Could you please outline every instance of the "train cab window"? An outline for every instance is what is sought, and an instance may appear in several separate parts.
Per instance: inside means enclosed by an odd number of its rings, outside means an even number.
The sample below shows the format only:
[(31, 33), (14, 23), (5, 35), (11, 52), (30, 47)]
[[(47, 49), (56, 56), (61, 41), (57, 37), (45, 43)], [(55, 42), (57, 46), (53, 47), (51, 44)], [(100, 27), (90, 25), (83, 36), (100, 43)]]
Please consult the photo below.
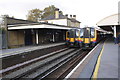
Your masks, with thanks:
[(71, 29), (69, 33), (70, 35), (69, 36), (70, 38), (74, 38), (76, 33), (75, 34), (75, 29)]
[(81, 29), (80, 32), (80, 38), (83, 38), (84, 33), (84, 29)]
[(85, 28), (84, 31), (84, 38), (89, 38), (90, 36), (90, 28)]
[(79, 36), (79, 30), (76, 30), (76, 38), (80, 37)]
[(91, 35), (90, 33), (92, 39), (93, 38), (95, 37), (95, 30), (91, 28)]

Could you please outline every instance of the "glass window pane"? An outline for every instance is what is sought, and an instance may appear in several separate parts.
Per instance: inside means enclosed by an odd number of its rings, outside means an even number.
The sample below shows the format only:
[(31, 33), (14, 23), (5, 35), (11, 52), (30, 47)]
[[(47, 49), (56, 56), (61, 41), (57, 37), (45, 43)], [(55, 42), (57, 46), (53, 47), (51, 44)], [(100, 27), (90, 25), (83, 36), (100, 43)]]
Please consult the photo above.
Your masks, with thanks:
[(80, 38), (83, 38), (84, 30), (82, 28), (80, 31)]
[(95, 36), (95, 30), (93, 29), (91, 29), (91, 38), (94, 38)]
[(76, 30), (76, 38), (80, 37), (79, 36), (79, 30)]

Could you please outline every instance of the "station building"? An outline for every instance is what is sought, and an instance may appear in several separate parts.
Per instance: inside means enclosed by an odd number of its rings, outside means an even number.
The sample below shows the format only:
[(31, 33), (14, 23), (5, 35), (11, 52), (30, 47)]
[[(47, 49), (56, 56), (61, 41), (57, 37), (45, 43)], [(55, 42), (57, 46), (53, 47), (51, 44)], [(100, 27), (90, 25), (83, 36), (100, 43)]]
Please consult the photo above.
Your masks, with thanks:
[(43, 19), (38, 22), (34, 22), (26, 20), (12, 18), (10, 17), (4, 17), (4, 20), (1, 22), (3, 22), (2, 27), (4, 27), (6, 31), (4, 32), (5, 36), (2, 37), (2, 48), (13, 48), (23, 46), (32, 45), (36, 45), (52, 43), (59, 42), (64, 42), (65, 40), (66, 34), (65, 34), (67, 30), (72, 28), (79, 27), (80, 27), (80, 22), (78, 21), (74, 18), (69, 18), (64, 15), (60, 15), (59, 12), (58, 8), (55, 12), (55, 16), (50, 16), (47, 18)]
[(62, 12), (58, 10), (60, 9), (56, 9), (55, 11), (55, 15), (51, 15), (45, 18), (39, 20), (38, 22), (44, 22), (53, 24), (64, 25), (74, 27), (80, 27), (80, 23), (77, 19), (76, 21), (76, 15), (72, 15), (68, 16), (68, 14), (64, 15), (60, 13)]

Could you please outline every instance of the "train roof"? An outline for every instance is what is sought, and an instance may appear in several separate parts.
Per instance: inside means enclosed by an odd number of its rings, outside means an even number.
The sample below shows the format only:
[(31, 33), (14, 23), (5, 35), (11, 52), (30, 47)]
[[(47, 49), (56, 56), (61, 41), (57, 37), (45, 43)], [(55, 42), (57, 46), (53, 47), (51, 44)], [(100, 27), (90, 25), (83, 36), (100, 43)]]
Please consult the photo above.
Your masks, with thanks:
[(86, 28), (93, 28), (98, 31), (108, 34), (112, 34), (112, 32), (108, 32), (108, 31), (101, 29), (103, 28), (95, 27), (83, 27)]
[(68, 30), (75, 29), (81, 29), (88, 28), (92, 28), (98, 31), (102, 32), (106, 34), (114, 34), (112, 32), (108, 32), (108, 31), (101, 29), (103, 28), (95, 27), (88, 27), (80, 28), (74, 27), (76, 28), (72, 28)]

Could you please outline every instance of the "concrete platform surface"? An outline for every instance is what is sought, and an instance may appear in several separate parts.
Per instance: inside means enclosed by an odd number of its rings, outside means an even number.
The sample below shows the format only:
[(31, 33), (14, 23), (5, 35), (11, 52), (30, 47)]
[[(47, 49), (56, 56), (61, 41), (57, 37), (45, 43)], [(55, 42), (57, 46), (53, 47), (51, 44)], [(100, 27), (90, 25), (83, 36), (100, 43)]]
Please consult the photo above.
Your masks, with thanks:
[[(103, 46), (105, 47), (102, 47), (102, 45), (95, 49), (94, 53), (93, 51), (94, 54), (88, 62), (87, 60), (87, 63), (82, 70), (80, 69), (84, 66), (82, 65), (81, 65), (77, 68), (76, 69), (76, 70), (69, 72), (71, 73), (67, 75), (66, 78), (76, 78), (76, 80), (80, 80), (78, 79), (83, 80), (81, 79), (85, 80), (83, 79), (91, 80), (89, 79), (94, 77), (93, 76), (94, 72), (96, 74), (94, 71), (98, 68), (97, 76), (96, 77), (101, 80), (101, 79), (105, 80), (109, 79), (107, 80), (119, 80), (120, 78), (120, 47), (116, 44), (114, 44), (114, 40), (111, 38), (110, 38), (106, 40)], [(98, 63), (98, 57), (101, 57), (100, 60), (99, 65), (100, 66), (96, 68), (96, 64)], [(82, 64), (85, 64), (85, 60), (84, 63)], [(119, 52), (119, 56), (118, 54)], [(101, 53), (101, 56), (100, 55)], [(75, 76), (76, 75), (78, 76)], [(71, 77), (68, 77), (69, 76)]]
[(102, 53), (100, 65), (98, 73), (98, 78), (118, 78), (118, 47), (120, 50), (120, 46), (119, 48), (117, 44), (114, 44), (113, 40), (112, 39), (108, 39), (105, 43), (103, 53)]
[[(103, 48), (99, 49), (98, 49), (96, 53), (85, 67), (82, 71), (79, 76), (79, 78), (93, 78), (93, 76), (95, 69), (98, 68), (97, 76), (95, 76), (99, 79), (111, 79), (116, 80), (116, 79), (118, 80), (118, 72), (120, 69), (118, 69), (118, 49), (120, 49), (117, 44), (114, 44), (114, 40), (112, 38), (107, 40), (106, 40), (103, 46), (104, 46)], [(96, 64), (98, 60), (98, 58), (100, 55), (101, 54), (100, 62), (99, 64), (99, 68), (98, 66), (96, 67)], [(103, 49), (103, 53), (102, 51), (101, 49)], [(120, 76), (119, 74), (119, 78), (120, 80)]]

